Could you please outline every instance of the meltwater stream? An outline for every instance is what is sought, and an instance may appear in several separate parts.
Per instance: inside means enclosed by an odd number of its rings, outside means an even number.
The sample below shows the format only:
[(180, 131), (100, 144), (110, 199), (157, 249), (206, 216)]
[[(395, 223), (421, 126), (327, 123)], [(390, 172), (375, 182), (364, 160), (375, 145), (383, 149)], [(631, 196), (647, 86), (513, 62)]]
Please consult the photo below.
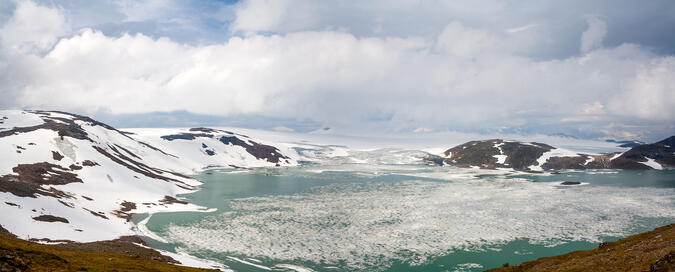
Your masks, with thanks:
[[(205, 182), (201, 191), (183, 196), (196, 204), (219, 210), (211, 213), (166, 213), (153, 215), (147, 224), (148, 229), (169, 243), (152, 242), (153, 246), (220, 262), (238, 271), (478, 271), (500, 266), (505, 263), (516, 264), (541, 257), (596, 247), (599, 242), (618, 238), (675, 222), (675, 171), (586, 171), (544, 175), (413, 165), (349, 165), (245, 170), (211, 170), (196, 177)], [(581, 185), (569, 186), (559, 185), (563, 181), (581, 181)]]

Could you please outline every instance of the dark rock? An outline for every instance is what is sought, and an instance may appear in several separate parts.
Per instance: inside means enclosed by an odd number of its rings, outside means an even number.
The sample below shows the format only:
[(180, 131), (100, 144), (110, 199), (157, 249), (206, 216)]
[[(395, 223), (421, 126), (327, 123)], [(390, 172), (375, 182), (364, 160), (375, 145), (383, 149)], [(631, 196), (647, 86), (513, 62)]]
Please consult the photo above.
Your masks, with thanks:
[(546, 152), (555, 149), (551, 146), (547, 145), (538, 143), (524, 144), (516, 142), (505, 142), (502, 148), (504, 154), (508, 156), (505, 161), (505, 165), (507, 165), (514, 169), (519, 170), (527, 170), (529, 166), (536, 165), (537, 163), (537, 159)]
[(279, 163), (281, 159), (287, 159), (289, 158), (281, 154), (279, 150), (275, 147), (267, 145), (257, 143), (249, 140), (250, 144), (242, 140), (235, 136), (223, 136), (219, 138), (219, 141), (227, 145), (228, 144), (244, 147), (246, 151), (258, 159), (264, 159), (272, 163)]
[(122, 208), (119, 210), (126, 212), (133, 210), (137, 208), (135, 203), (126, 201), (125, 201), (120, 204)]
[(54, 160), (59, 161), (64, 158), (64, 156), (60, 154), (60, 153), (56, 151), (52, 151), (52, 155)]
[(214, 136), (212, 134), (202, 133), (182, 133), (178, 134), (161, 136), (160, 138), (161, 138), (168, 141), (179, 140), (193, 140), (199, 137), (213, 138), (212, 137)]
[(581, 184), (581, 182), (573, 181), (563, 181), (565, 182), (561, 182), (560, 185), (577, 185)]
[(445, 158), (445, 163), (462, 167), (478, 166), (484, 168), (493, 169), (497, 167), (497, 159), (493, 156), (500, 154), (499, 150), (493, 146), (496, 144), (503, 143), (503, 141), (495, 139), (494, 140), (478, 141), (471, 141), (447, 150), (443, 153), (449, 158)]
[(585, 163), (588, 157), (583, 155), (579, 157), (552, 157), (547, 160), (547, 162), (542, 165), (542, 169), (549, 170), (578, 169), (585, 169)]
[(192, 132), (196, 132), (213, 133), (223, 132), (225, 131), (209, 128), (203, 127), (200, 127), (196, 128), (191, 128), (188, 130)]
[(110, 146), (111, 148), (117, 152), (119, 152), (114, 148), (116, 147), (124, 151), (131, 156), (137, 159), (142, 160), (139, 156), (125, 148), (119, 145), (115, 144), (113, 145), (115, 146)]
[(137, 208), (136, 204), (132, 202), (125, 201), (120, 204), (121, 208), (118, 210), (112, 212), (115, 216), (126, 219), (127, 221), (131, 221), (132, 214), (128, 212)]
[(670, 272), (675, 271), (675, 252), (671, 251), (671, 252), (667, 254), (662, 258), (660, 259), (650, 266), (650, 272)]
[(82, 208), (85, 210), (89, 212), (93, 215), (104, 219), (108, 220), (109, 218), (105, 216), (103, 212), (95, 212), (86, 208)]
[(86, 160), (82, 162), (82, 165), (85, 166), (89, 167), (98, 166), (99, 164), (93, 161), (89, 160)]
[(164, 199), (160, 200), (159, 202), (163, 204), (185, 204), (183, 205), (189, 204), (188, 202), (181, 200), (175, 198), (170, 196), (165, 196)]
[(50, 222), (56, 222), (69, 223), (69, 222), (66, 218), (50, 215), (39, 215), (41, 216), (33, 217), (33, 219), (37, 221)]
[(74, 208), (73, 204), (65, 202), (61, 200), (58, 200), (58, 202), (65, 206), (70, 208)]
[(0, 192), (9, 192), (20, 197), (35, 197), (39, 195), (49, 196), (58, 198), (63, 197), (71, 197), (60, 191), (53, 188), (45, 189), (42, 185), (63, 185), (75, 182), (83, 182), (77, 175), (58, 165), (42, 162), (44, 163), (26, 164), (20, 164), (12, 169), (16, 175), (9, 174), (0, 177)]

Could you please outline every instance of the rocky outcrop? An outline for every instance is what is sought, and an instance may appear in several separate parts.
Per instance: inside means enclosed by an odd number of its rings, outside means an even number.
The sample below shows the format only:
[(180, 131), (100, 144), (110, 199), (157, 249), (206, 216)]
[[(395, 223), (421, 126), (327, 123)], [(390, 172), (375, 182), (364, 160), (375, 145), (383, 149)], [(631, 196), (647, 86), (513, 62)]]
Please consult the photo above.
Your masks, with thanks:
[(476, 167), (488, 169), (505, 168), (510, 168), (518, 170), (529, 170), (528, 166), (537, 165), (537, 160), (545, 153), (555, 148), (541, 143), (524, 143), (513, 141), (507, 141), (499, 139), (491, 139), (493, 140), (475, 141), (471, 141), (461, 145), (449, 149), (444, 152), (445, 158), (444, 163), (461, 167)]
[(429, 156), (424, 160), (430, 164), (444, 164), (462, 167), (475, 167), (486, 169), (506, 168), (523, 171), (537, 171), (575, 169), (579, 170), (588, 169), (659, 169), (675, 167), (675, 136), (656, 143), (639, 145), (623, 153), (597, 154), (590, 154), (578, 153), (540, 143), (529, 143), (496, 139), (477, 141), (472, 141), (456, 146), (445, 151), (442, 158)]
[(48, 185), (63, 185), (75, 182), (83, 182), (76, 174), (61, 166), (45, 162), (31, 164), (21, 164), (13, 168), (14, 174), (0, 176), (0, 192), (8, 192), (20, 197), (30, 197), (35, 198), (39, 195), (56, 198), (67, 197), (71, 197), (67, 194)]

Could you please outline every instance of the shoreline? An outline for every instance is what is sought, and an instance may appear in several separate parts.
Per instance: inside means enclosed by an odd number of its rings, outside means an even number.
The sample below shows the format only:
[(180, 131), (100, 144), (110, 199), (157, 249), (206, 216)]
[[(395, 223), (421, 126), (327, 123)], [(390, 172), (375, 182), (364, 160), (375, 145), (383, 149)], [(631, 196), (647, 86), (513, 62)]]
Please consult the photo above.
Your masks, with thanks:
[[(78, 269), (104, 269), (113, 267), (127, 271), (146, 271), (150, 269), (158, 269), (162, 271), (233, 271), (224, 265), (213, 261), (199, 259), (181, 252), (174, 253), (150, 247), (139, 236), (126, 236), (118, 239), (85, 243), (66, 241), (50, 244), (41, 243), (18, 238), (0, 227), (0, 252), (4, 256), (0, 263), (0, 267), (27, 270), (51, 269), (53, 271), (70, 271)], [(671, 271), (675, 266), (675, 222), (646, 232), (628, 236), (613, 242), (602, 242), (595, 249), (574, 251), (564, 254), (540, 258), (512, 266), (505, 263), (503, 267), (486, 270), (492, 272), (541, 271)]]

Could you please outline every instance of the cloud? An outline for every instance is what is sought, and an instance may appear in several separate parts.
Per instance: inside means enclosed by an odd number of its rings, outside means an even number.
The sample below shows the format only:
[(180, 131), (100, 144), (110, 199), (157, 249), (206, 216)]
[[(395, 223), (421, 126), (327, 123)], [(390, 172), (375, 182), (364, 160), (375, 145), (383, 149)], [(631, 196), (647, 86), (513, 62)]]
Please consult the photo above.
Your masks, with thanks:
[[(559, 58), (538, 58), (527, 55), (529, 48), (539, 47), (547, 34), (539, 27), (529, 27), (532, 23), (514, 25), (518, 31), (509, 31), (503, 28), (477, 27), (459, 20), (450, 21), (433, 34), (407, 35), (358, 35), (346, 29), (323, 29), (285, 32), (274, 34), (257, 32), (277, 26), (290, 27), (285, 18), (295, 11), (274, 6), (280, 3), (250, 1), (238, 5), (237, 21), (232, 26), (247, 35), (209, 44), (190, 44), (144, 34), (107, 35), (97, 29), (85, 28), (59, 39), (69, 28), (66, 19), (52, 23), (59, 26), (49, 34), (21, 37), (20, 44), (44, 50), (40, 55), (32, 50), (12, 50), (13, 42), (3, 43), (0, 52), (0, 93), (3, 97), (0, 106), (57, 109), (87, 113), (130, 114), (183, 111), (198, 114), (232, 117), (249, 115), (284, 119), (307, 120), (336, 129), (348, 127), (358, 130), (411, 131), (422, 128), (438, 131), (449, 130), (539, 132), (546, 133), (572, 131), (579, 134), (597, 136), (642, 131), (672, 132), (675, 102), (673, 77), (675, 66), (672, 55), (659, 55), (640, 45), (625, 43), (615, 46), (603, 46), (603, 37), (609, 34), (605, 22), (588, 19), (588, 30), (576, 32), (576, 47), (580, 38), (587, 43), (585, 54)], [(13, 18), (1, 28), (3, 32), (14, 33), (24, 26), (18, 8)], [(278, 12), (267, 21), (245, 23), (244, 16), (262, 16)], [(26, 2), (59, 18), (60, 11)], [(380, 16), (384, 33), (388, 33), (387, 16)], [(51, 37), (51, 46), (42, 46), (44, 37)]]
[(581, 41), (581, 45), (580, 49), (582, 53), (586, 53), (594, 49), (602, 47), (602, 43), (607, 33), (607, 24), (599, 18), (593, 17), (587, 18), (588, 29), (582, 33)]
[(288, 7), (290, 1), (282, 0), (252, 0), (248, 1), (244, 1), (236, 11), (236, 20), (232, 26), (233, 31), (242, 31), (246, 33), (254, 33), (261, 30), (274, 30), (281, 22), (282, 17)]
[(594, 115), (603, 114), (604, 112), (604, 105), (597, 101), (591, 104), (586, 104), (582, 105), (581, 112), (579, 113), (586, 115)]
[(506, 29), (507, 32), (512, 33), (516, 33), (526, 31), (537, 27), (537, 24), (528, 24), (528, 25), (512, 28)]
[(485, 30), (467, 28), (458, 22), (453, 22), (448, 24), (439, 36), (437, 42), (437, 48), (443, 50), (452, 55), (460, 57), (473, 57), (482, 52), (485, 51), (501, 48), (502, 42)]
[(31, 53), (39, 53), (45, 50), (50, 49), (60, 36), (69, 32), (70, 30), (61, 11), (54, 9), (40, 6), (30, 1), (23, 0), (18, 1), (12, 17), (0, 30), (0, 41), (4, 50), (10, 50), (14, 52)]
[(620, 93), (609, 101), (611, 110), (616, 114), (621, 116), (636, 117), (651, 120), (660, 120), (671, 122), (675, 116), (675, 57), (671, 56), (654, 60), (649, 64), (639, 68), (636, 75), (630, 79)]
[(294, 129), (283, 126), (278, 126), (273, 128), (274, 131), (285, 132), (294, 132)]

